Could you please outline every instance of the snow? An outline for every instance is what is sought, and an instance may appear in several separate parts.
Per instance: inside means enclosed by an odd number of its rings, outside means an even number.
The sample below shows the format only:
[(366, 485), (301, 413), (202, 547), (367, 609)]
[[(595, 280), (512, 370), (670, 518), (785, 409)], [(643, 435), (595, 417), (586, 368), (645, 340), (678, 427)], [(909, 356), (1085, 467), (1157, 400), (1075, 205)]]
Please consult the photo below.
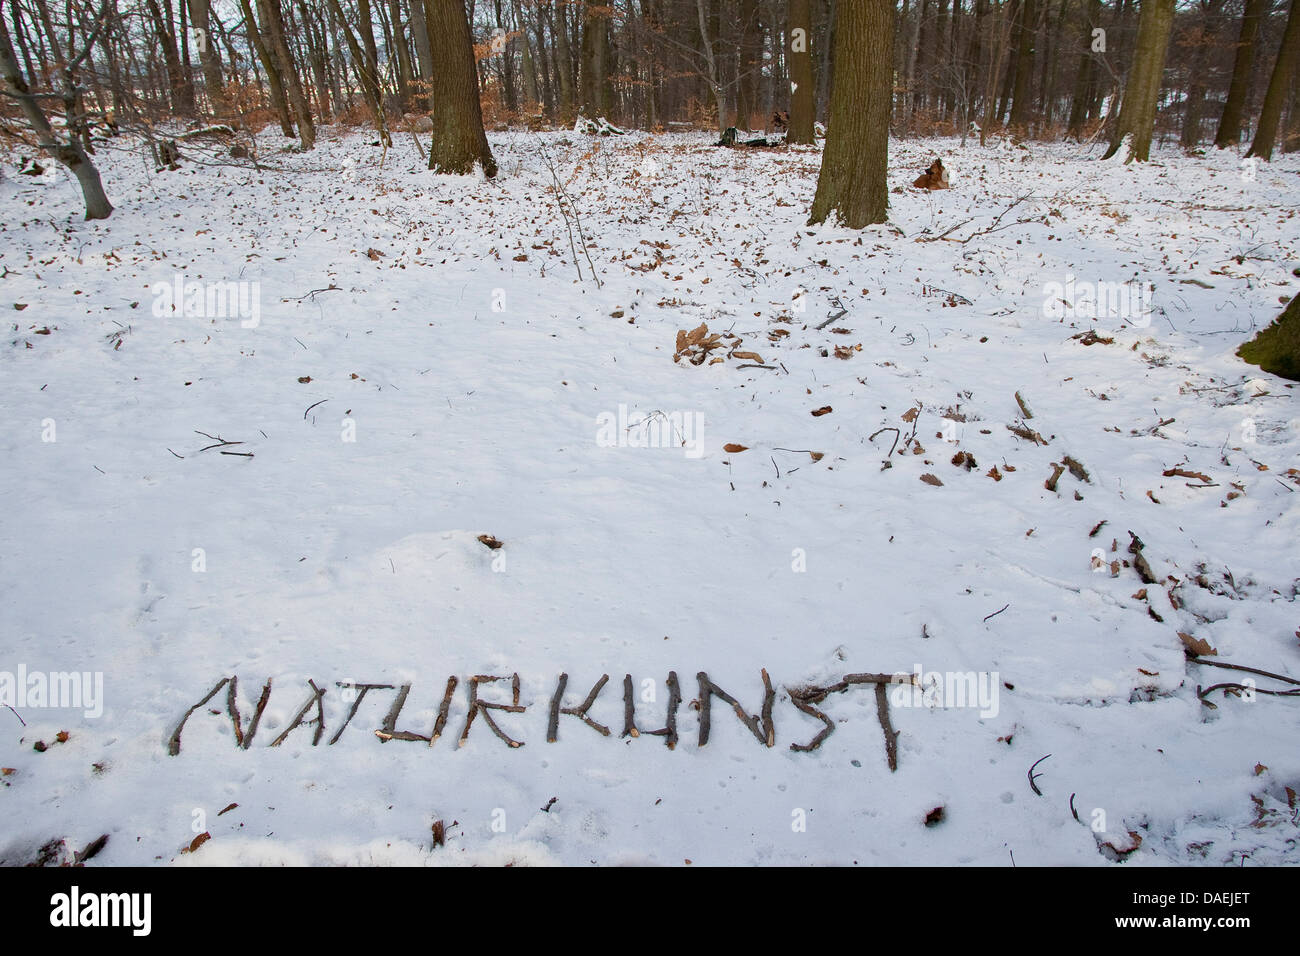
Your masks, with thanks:
[[(220, 165), (190, 144), (180, 171), (157, 173), (117, 142), (97, 157), (116, 213), (85, 224), (75, 183), (63, 170), (0, 181), (0, 305), (19, 304), (1, 352), (0, 671), (103, 673), (103, 716), (49, 707), (1, 708), (5, 862), (24, 861), (53, 836), (79, 847), (109, 832), (100, 864), (853, 864), (1111, 865), (1100, 844), (1143, 840), (1124, 865), (1294, 862), (1297, 707), (1286, 697), (1196, 699), (1196, 688), (1250, 676), (1187, 662), (1178, 631), (1209, 641), (1222, 660), (1300, 678), (1299, 421), (1294, 387), (1236, 359), (1233, 350), (1298, 291), (1300, 155), (1248, 167), (1230, 150), (1196, 158), (1156, 148), (1151, 164), (1099, 164), (1100, 148), (942, 140), (891, 142), (891, 186), (904, 187), (940, 155), (953, 189), (891, 194), (891, 226), (860, 231), (805, 226), (821, 152), (711, 149), (712, 135), (490, 134), (499, 178), (432, 176), (404, 137), (380, 160), (369, 134), (325, 130), (312, 154), (281, 154), (262, 136), (259, 170)], [(786, 688), (913, 670), (996, 676), (997, 708), (892, 705), (899, 768), (890, 772), (871, 686), (855, 686), (817, 705), (837, 723), (819, 750), (795, 753), (821, 726), (793, 706)], [(1150, 282), (1152, 313), (1100, 318), (1048, 309), (1046, 287)], [(710, 743), (697, 747), (700, 670), (757, 714), (765, 668), (776, 687), (775, 746), (766, 748), (715, 698)], [(438, 743), (376, 740), (395, 691), (371, 691), (342, 735), (348, 681), (412, 686), (396, 728), (428, 735), (450, 676), (460, 679)], [(257, 315), (155, 314), (155, 289), (182, 279), (256, 296)], [(471, 676), (517, 674), (524, 713), (488, 712), (522, 747), (510, 750), (479, 717), (460, 748)], [(673, 362), (676, 333), (705, 323), (762, 356), (764, 368)], [(187, 721), (178, 757), (166, 743), (187, 710), (232, 674), (245, 724), (268, 678), (273, 692), (250, 748), (237, 747), (221, 692)], [(663, 725), (670, 669), (682, 682), (676, 749), (654, 735), (622, 739), (622, 676), (631, 674), (643, 731)], [(567, 714), (546, 743), (550, 698), (563, 671), (569, 708), (610, 675), (589, 716), (612, 729), (607, 739)], [(542, 149), (553, 155), (601, 283), (557, 210)], [(321, 745), (304, 725), (270, 748), (311, 695), (308, 680), (327, 690)], [(650, 437), (650, 423), (698, 423), (703, 454)], [(1160, 583), (1145, 585), (1125, 566), (1132, 531)], [(1090, 483), (1064, 472), (1054, 494), (1043, 483), (1066, 454), (1087, 467)], [(1021, 393), (1047, 446), (1016, 437)], [(597, 440), (622, 407), (627, 441)], [(509, 681), (481, 686), (483, 700), (509, 703)], [(446, 846), (432, 847), (433, 821), (448, 825)], [(1113, 345), (1072, 338), (1093, 327)]]

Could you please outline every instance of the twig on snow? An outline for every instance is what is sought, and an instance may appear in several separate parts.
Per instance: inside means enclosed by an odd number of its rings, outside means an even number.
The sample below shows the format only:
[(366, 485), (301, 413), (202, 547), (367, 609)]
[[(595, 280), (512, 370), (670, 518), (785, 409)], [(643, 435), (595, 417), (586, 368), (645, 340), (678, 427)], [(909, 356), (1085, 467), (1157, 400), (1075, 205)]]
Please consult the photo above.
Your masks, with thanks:
[(1027, 776), (1032, 789), (1038, 796), (1043, 796), (1042, 792), (1036, 784), (1036, 779), (1042, 774), (1035, 774), (1034, 771), (1037, 766), (1052, 755), (1049, 753), (1035, 762), (1030, 768)]

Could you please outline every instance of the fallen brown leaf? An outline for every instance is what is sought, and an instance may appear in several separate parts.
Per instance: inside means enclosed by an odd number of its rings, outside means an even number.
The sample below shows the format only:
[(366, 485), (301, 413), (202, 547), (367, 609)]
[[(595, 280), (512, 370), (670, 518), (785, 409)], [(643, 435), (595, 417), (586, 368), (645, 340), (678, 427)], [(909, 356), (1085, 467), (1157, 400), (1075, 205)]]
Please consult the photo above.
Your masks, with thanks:
[(1178, 632), (1178, 635), (1184, 644), (1186, 649), (1194, 656), (1217, 656), (1218, 652), (1206, 641), (1184, 632)]

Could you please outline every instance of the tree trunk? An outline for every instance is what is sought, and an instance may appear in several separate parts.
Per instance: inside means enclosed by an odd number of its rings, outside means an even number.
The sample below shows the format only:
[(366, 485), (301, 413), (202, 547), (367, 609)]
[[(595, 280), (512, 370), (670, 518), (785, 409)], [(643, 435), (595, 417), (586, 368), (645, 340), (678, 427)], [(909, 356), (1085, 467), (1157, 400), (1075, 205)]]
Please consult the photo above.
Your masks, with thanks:
[(814, 143), (815, 105), (811, 47), (812, 41), (810, 7), (809, 0), (789, 0), (788, 6), (787, 53), (792, 91), (790, 101), (789, 122), (787, 143), (810, 145)]
[(903, 132), (910, 131), (916, 97), (917, 77), (917, 66), (919, 54), (923, 15), (920, 3), (916, 1), (913, 5), (914, 24), (903, 23), (903, 28), (910, 36), (905, 45), (905, 60), (902, 73), (903, 105), (900, 120)]
[(1045, 27), (1049, 20), (1051, 25), (1045, 29), (1046, 46), (1041, 59), (1043, 66), (1042, 80), (1040, 84), (1040, 131), (1050, 131), (1056, 118), (1061, 62), (1064, 58), (1060, 52), (1063, 46), (1062, 40), (1067, 0), (1057, 0), (1057, 8), (1055, 18), (1050, 17), (1051, 0), (1048, 0), (1044, 19)]
[(512, 20), (519, 34), (521, 58), (520, 69), (523, 87), (523, 96), (530, 112), (534, 111), (541, 100), (539, 93), (537, 73), (531, 47), (531, 38), (517, 0), (512, 0), (511, 9)]
[(561, 122), (567, 124), (572, 122), (575, 102), (571, 47), (567, 22), (567, 14), (565, 8), (569, 0), (553, 0), (552, 25), (552, 32), (555, 42), (556, 69), (559, 89), (559, 114)]
[(708, 26), (708, 17), (706, 13), (707, 0), (695, 0), (700, 34), (708, 72), (706, 78), (715, 102), (717, 113), (717, 123), (719, 132), (726, 133), (728, 115), (725, 98), (720, 77), (718, 59), (715, 53), (715, 40), (711, 39)]
[(1267, 10), (1268, 0), (1246, 0), (1234, 60), (1233, 70), (1226, 101), (1215, 138), (1215, 146), (1221, 148), (1237, 145), (1241, 137), (1246, 101), (1255, 62), (1260, 21)]
[(1037, 9), (1034, 0), (1023, 0), (1016, 32), (1017, 51), (1013, 84), (1011, 112), (1009, 124), (1013, 131), (1023, 136), (1027, 130), (1031, 108), (1030, 91), (1032, 78), (1037, 20)]
[(429, 86), (435, 69), (432, 54), (432, 48), (427, 25), (426, 0), (410, 0), (411, 18), (411, 31), (414, 37), (418, 74), (418, 83), (415, 98), (417, 108), (424, 112), (429, 109)]
[(292, 138), (295, 134), (281, 76), (270, 47), (257, 28), (257, 21), (254, 16), (250, 0), (240, 0), (240, 6), (245, 18), (245, 32), (267, 76), (267, 83), (272, 109), (277, 114), (284, 136)]
[(195, 112), (193, 93), (193, 86), (188, 81), (180, 59), (175, 37), (166, 22), (156, 0), (146, 0), (146, 6), (154, 26), (154, 30), (161, 48), (166, 66), (172, 98), (172, 108), (178, 115), (193, 116)]
[(228, 110), (224, 88), (218, 43), (210, 25), (211, 9), (210, 0), (188, 0), (191, 23), (198, 36), (199, 57), (208, 98), (215, 115), (224, 117)]
[(1117, 153), (1127, 136), (1132, 142), (1124, 162), (1148, 161), (1154, 125), (1155, 112), (1163, 76), (1163, 70), (1174, 14), (1174, 0), (1141, 0), (1138, 30), (1133, 60), (1111, 144), (1103, 159), (1107, 159)]
[[(338, 0), (329, 0), (332, 12), (337, 20), (350, 54), (353, 66), (357, 72), (363, 94), (374, 116), (374, 120), (382, 142), (386, 145), (391, 145), (391, 137), (388, 131), (382, 92), (377, 75), (371, 65), (373, 61), (369, 59), (356, 37), (349, 28)], [(373, 29), (367, 21), (362, 32), (370, 36), (370, 44), (373, 48)], [(368, 2), (365, 6), (366, 17), (370, 16)]]
[(10, 6), (15, 35), (26, 69), (26, 75), (34, 78), (38, 76), (25, 39), (24, 30), (20, 13), (19, 0), (11, 0)]
[(1300, 65), (1293, 70), (1291, 104), (1287, 126), (1283, 138), (1283, 154), (1288, 154), (1300, 151)]
[(357, 0), (357, 29), (364, 54), (364, 74), (372, 88), (372, 96), (380, 106), (380, 112), (385, 130), (387, 127), (387, 115), (385, 109), (383, 84), (380, 78), (376, 40), (374, 35), (372, 10), (370, 0)]
[(1184, 45), (1191, 45), (1191, 60), (1188, 66), (1182, 128), (1180, 135), (1180, 142), (1184, 149), (1190, 150), (1197, 146), (1201, 140), (1202, 120), (1206, 89), (1206, 69), (1207, 52), (1213, 40), (1222, 0), (1204, 0), (1199, 5), (1197, 22), (1190, 30)]
[(1300, 17), (1297, 13), (1300, 0), (1291, 0), (1280, 48), (1274, 66), (1261, 110), (1254, 140), (1247, 155), (1271, 161), (1285, 98), (1300, 54)]
[(434, 60), (439, 66), (434, 77), (432, 95), (434, 107), (432, 116), (434, 128), (430, 149), (429, 168), (435, 172), (461, 175), (470, 174), (478, 163), (487, 177), (495, 176), (497, 168), (484, 131), (471, 32), (464, 4), (459, 0), (431, 0), (428, 10)]
[(328, 122), (332, 113), (329, 78), (328, 48), (321, 25), (302, 0), (297, 0), (298, 17), (301, 25), (301, 30), (305, 37), (316, 89), (315, 93), (318, 113), (323, 122)]
[(548, 46), (545, 39), (546, 19), (544, 6), (538, 10), (533, 23), (533, 34), (536, 42), (538, 69), (543, 107), (547, 116), (553, 118), (556, 113), (556, 105), (554, 85), (558, 80), (554, 78), (552, 66), (554, 62), (553, 50), (548, 51)]
[[(413, 68), (408, 51), (405, 32), (402, 24), (399, 0), (389, 0), (389, 16), (398, 69), (398, 97), (404, 109), (409, 108), (414, 90)], [(391, 56), (394, 51), (389, 51)]]
[(1094, 72), (1096, 68), (1095, 55), (1092, 50), (1093, 41), (1092, 30), (1100, 27), (1101, 9), (1101, 0), (1086, 0), (1086, 10), (1081, 49), (1067, 130), (1067, 138), (1081, 139), (1094, 97)]
[(758, 111), (758, 75), (760, 68), (760, 48), (761, 37), (759, 31), (757, 0), (738, 0), (739, 25), (737, 103), (738, 125), (748, 129), (754, 129), (753, 120)]
[(514, 80), (514, 62), (511, 47), (509, 21), (503, 14), (501, 0), (494, 0), (494, 10), (497, 29), (501, 31), (504, 41), (504, 46), (500, 53), (501, 79), (504, 106), (507, 112), (512, 115), (519, 109)]
[(833, 214), (842, 225), (855, 229), (886, 220), (888, 204), (887, 168), (889, 123), (892, 89), (892, 51), (895, 9), (893, 0), (848, 0), (839, 5), (834, 41), (834, 81), (829, 108), (827, 142), (808, 224), (825, 222)]
[(582, 23), (580, 85), (580, 102), (588, 118), (606, 117), (611, 113), (612, 99), (609, 83), (609, 15), (593, 0), (584, 0), (582, 8)]
[(965, 137), (971, 119), (975, 114), (977, 98), (977, 87), (976, 78), (983, 55), (981, 44), (982, 34), (986, 27), (988, 0), (974, 0), (974, 21), (970, 29), (970, 36), (963, 73), (963, 94), (965, 98), (965, 126), (962, 133)]
[(288, 97), (296, 117), (302, 149), (308, 151), (314, 148), (315, 138), (314, 124), (295, 62), (287, 44), (279, 0), (258, 0), (267, 28), (273, 53), (286, 84)]
[(987, 136), (998, 115), (998, 79), (1003, 70), (1011, 29), (1011, 15), (1008, 9), (1009, 0), (1006, 1), (993, 24), (994, 36), (991, 52), (991, 68), (988, 74), (984, 97), (984, 105), (983, 120), (980, 132), (980, 146), (986, 145)]
[[(920, 17), (913, 86), (914, 91), (910, 113), (914, 115), (924, 111), (927, 105), (931, 71), (929, 64), (934, 55), (933, 46), (934, 26), (933, 0), (923, 0), (918, 11)], [(913, 118), (909, 115), (908, 122), (909, 128)]]
[[(85, 220), (107, 219), (114, 209), (106, 195), (97, 169), (86, 155), (74, 131), (70, 130), (67, 144), (59, 140), (21, 73), (4, 18), (0, 15), (0, 75), (8, 92), (15, 97), (24, 116), (36, 134), (41, 147), (73, 173), (81, 187), (86, 208)], [(74, 94), (69, 89), (64, 95), (66, 101)], [(88, 46), (93, 43), (93, 36), (87, 40)], [(66, 76), (70, 84), (74, 79), (70, 76)]]
[(1237, 355), (1249, 363), (1257, 365), (1263, 370), (1282, 377), (1300, 381), (1300, 296), (1294, 296), (1275, 322), (1259, 332), (1253, 339), (1239, 347)]

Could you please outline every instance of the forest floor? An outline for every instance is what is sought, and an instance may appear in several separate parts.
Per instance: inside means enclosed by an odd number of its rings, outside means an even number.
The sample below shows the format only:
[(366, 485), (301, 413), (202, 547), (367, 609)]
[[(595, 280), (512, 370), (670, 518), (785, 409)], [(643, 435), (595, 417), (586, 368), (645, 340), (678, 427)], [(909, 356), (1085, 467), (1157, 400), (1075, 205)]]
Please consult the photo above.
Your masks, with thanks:
[[(325, 131), (312, 154), (264, 154), (264, 170), (214, 165), (196, 148), (178, 171), (155, 172), (123, 144), (98, 156), (115, 214), (86, 224), (74, 182), (60, 169), (0, 180), (0, 301), (10, 321), (0, 353), (0, 691), (9, 676), (13, 710), (0, 709), (4, 863), (27, 862), (52, 840), (62, 855), (110, 834), (95, 863), (1038, 864), (1259, 864), (1297, 861), (1300, 703), (1286, 697), (1196, 689), (1226, 682), (1283, 690), (1295, 684), (1196, 662), (1186, 650), (1300, 680), (1300, 404), (1295, 386), (1237, 360), (1233, 351), (1300, 289), (1300, 154), (1245, 168), (1235, 153), (1157, 151), (1145, 166), (1099, 162), (1100, 149), (927, 140), (891, 143), (891, 224), (861, 231), (806, 226), (820, 151), (713, 149), (702, 135), (491, 134), (497, 180), (432, 176), (404, 137), (383, 158), (365, 134)], [(873, 684), (816, 693), (850, 674), (919, 673), (925, 691), (888, 687), (897, 766), (892, 771)], [(41, 700), (31, 675), (102, 675), (102, 702)], [(762, 741), (715, 695), (708, 744), (701, 747), (700, 672), (739, 701)], [(569, 709), (609, 674), (588, 715), (608, 736), (565, 713), (545, 740), (560, 673)], [(679, 335), (703, 324), (718, 335), (703, 364), (674, 360)], [(193, 713), (169, 756), (177, 724), (225, 677), (238, 676), (239, 747), (224, 686)], [(953, 188), (927, 194), (905, 188), (940, 154)], [(666, 723), (670, 670), (680, 682), (676, 748), (648, 732)], [(246, 310), (214, 314), (200, 294), (237, 282)], [(272, 747), (313, 697), (320, 687), (324, 734), (305, 722)], [(483, 709), (458, 748), (472, 699), (508, 705), (517, 673), (519, 710)], [(430, 736), (454, 675), (440, 740), (383, 740), (384, 731)], [(1081, 297), (1100, 282), (1119, 308), (1098, 317)], [(624, 732), (626, 674), (639, 737)], [(266, 682), (272, 687), (254, 736), (249, 726)], [(192, 307), (169, 311), (178, 280)], [(775, 694), (764, 720), (764, 670)]]

